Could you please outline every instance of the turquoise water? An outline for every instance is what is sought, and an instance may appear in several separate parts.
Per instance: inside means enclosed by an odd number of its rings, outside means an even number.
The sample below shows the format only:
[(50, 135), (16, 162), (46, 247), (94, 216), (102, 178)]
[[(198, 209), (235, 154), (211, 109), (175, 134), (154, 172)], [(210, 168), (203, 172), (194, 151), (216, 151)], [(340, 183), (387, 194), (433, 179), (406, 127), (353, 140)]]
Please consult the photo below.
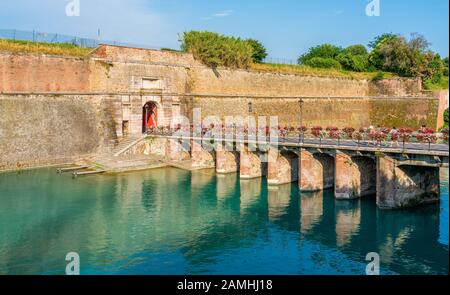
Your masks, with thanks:
[(448, 170), (443, 173), (441, 204), (405, 211), (382, 211), (377, 209), (373, 197), (352, 201), (335, 201), (332, 191), (300, 194), (295, 184), (269, 190), (264, 180), (239, 181), (237, 175), (217, 176), (211, 171), (189, 172), (170, 168), (111, 176), (99, 175), (74, 179), (69, 175), (59, 175), (52, 169), (0, 174), (0, 274), (64, 274), (66, 265), (65, 257), (68, 252), (77, 252), (81, 256), (81, 274), (364, 274), (366, 266), (365, 257), (368, 252), (376, 252), (380, 254), (382, 274), (448, 274), (449, 235)]

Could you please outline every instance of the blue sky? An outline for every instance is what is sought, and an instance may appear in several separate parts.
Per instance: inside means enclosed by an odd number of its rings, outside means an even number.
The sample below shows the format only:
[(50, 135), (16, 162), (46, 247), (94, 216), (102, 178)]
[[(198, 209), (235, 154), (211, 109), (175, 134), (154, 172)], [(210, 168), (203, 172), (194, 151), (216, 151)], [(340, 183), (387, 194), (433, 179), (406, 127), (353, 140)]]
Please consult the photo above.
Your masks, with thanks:
[(160, 47), (179, 48), (178, 34), (191, 29), (216, 31), (224, 34), (261, 40), (266, 46), (271, 57), (280, 58), (295, 59), (302, 53), (312, 46), (323, 43), (331, 43), (343, 46), (354, 44), (366, 44), (379, 34), (386, 32), (400, 33), (406, 35), (415, 32), (422, 34), (432, 43), (431, 48), (444, 56), (448, 56), (449, 30), (449, 0), (380, 0), (380, 17), (367, 17), (364, 9), (371, 0), (183, 0), (80, 0), (81, 15), (77, 17), (66, 17), (65, 7), (72, 0), (15, 0), (0, 2), (0, 29), (40, 30), (46, 32), (75, 35), (83, 37), (96, 38), (99, 28), (103, 39)]

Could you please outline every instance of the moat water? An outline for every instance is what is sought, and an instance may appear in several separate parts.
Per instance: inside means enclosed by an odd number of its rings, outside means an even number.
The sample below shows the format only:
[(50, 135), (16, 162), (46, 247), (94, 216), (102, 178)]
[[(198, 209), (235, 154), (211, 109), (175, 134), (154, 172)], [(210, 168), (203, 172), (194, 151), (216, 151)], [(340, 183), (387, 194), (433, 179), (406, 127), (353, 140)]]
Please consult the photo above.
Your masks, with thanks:
[(168, 168), (149, 171), (116, 175), (98, 175), (73, 179), (70, 174), (59, 175), (52, 169), (46, 169), (0, 174), (0, 274), (64, 274), (66, 266), (65, 256), (69, 252), (77, 252), (80, 256), (81, 274), (365, 274), (367, 253), (376, 252), (380, 254), (381, 274), (449, 274), (449, 215), (448, 170), (443, 171), (441, 203), (407, 211), (384, 211), (377, 209), (374, 196), (352, 201), (335, 201), (332, 191), (313, 193), (300, 193), (296, 184), (283, 186), (276, 189), (268, 188), (264, 180), (240, 181), (237, 175), (217, 176), (211, 171), (190, 172)]

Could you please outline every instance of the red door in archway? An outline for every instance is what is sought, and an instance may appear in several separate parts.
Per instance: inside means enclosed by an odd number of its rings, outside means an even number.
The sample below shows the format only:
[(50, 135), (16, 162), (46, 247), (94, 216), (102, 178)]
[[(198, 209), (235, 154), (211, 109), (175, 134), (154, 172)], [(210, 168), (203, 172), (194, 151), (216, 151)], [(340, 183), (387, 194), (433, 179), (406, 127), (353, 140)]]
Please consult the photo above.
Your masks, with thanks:
[(144, 105), (143, 112), (143, 132), (145, 133), (146, 131), (155, 127), (157, 127), (158, 123), (158, 119), (157, 106), (155, 102), (148, 102)]

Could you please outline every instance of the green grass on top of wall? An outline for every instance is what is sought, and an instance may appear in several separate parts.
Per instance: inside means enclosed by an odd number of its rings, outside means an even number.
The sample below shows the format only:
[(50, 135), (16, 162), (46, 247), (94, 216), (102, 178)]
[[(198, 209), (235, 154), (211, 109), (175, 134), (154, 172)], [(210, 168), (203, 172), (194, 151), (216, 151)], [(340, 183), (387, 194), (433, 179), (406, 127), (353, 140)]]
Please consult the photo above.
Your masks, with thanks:
[(251, 69), (262, 72), (272, 72), (283, 74), (288, 74), (307, 75), (325, 77), (349, 78), (353, 79), (362, 80), (364, 79), (371, 80), (379, 78), (380, 74), (381, 73), (383, 77), (381, 78), (387, 78), (396, 77), (396, 75), (392, 73), (383, 72), (357, 72), (335, 69), (314, 68), (309, 66), (301, 65), (279, 64), (274, 64), (264, 63), (262, 64), (252, 64)]
[(5, 51), (15, 53), (39, 53), (55, 55), (70, 56), (79, 57), (83, 57), (89, 54), (93, 50), (90, 48), (83, 48), (72, 44), (66, 43), (49, 43), (26, 41), (8, 40), (4, 39), (0, 39), (0, 51)]
[[(367, 79), (368, 80), (374, 80), (384, 78), (396, 77), (396, 74), (385, 72), (357, 72), (335, 69), (331, 69), (315, 68), (303, 65), (275, 64), (264, 63), (262, 64), (252, 64), (250, 68), (255, 71), (285, 74), (326, 77), (347, 78), (359, 80)], [(39, 53), (55, 55), (79, 57), (87, 56), (92, 50), (92, 48), (84, 48), (68, 43), (49, 43), (0, 39), (0, 51), (16, 53)], [(445, 77), (438, 83), (424, 82), (424, 88), (429, 90), (444, 89), (448, 89), (449, 77)], [(168, 49), (161, 49), (164, 51), (173, 51)]]
[(433, 83), (432, 81), (424, 81), (424, 89), (429, 90), (434, 90), (449, 89), (449, 77), (447, 76), (445, 76), (438, 82)]

